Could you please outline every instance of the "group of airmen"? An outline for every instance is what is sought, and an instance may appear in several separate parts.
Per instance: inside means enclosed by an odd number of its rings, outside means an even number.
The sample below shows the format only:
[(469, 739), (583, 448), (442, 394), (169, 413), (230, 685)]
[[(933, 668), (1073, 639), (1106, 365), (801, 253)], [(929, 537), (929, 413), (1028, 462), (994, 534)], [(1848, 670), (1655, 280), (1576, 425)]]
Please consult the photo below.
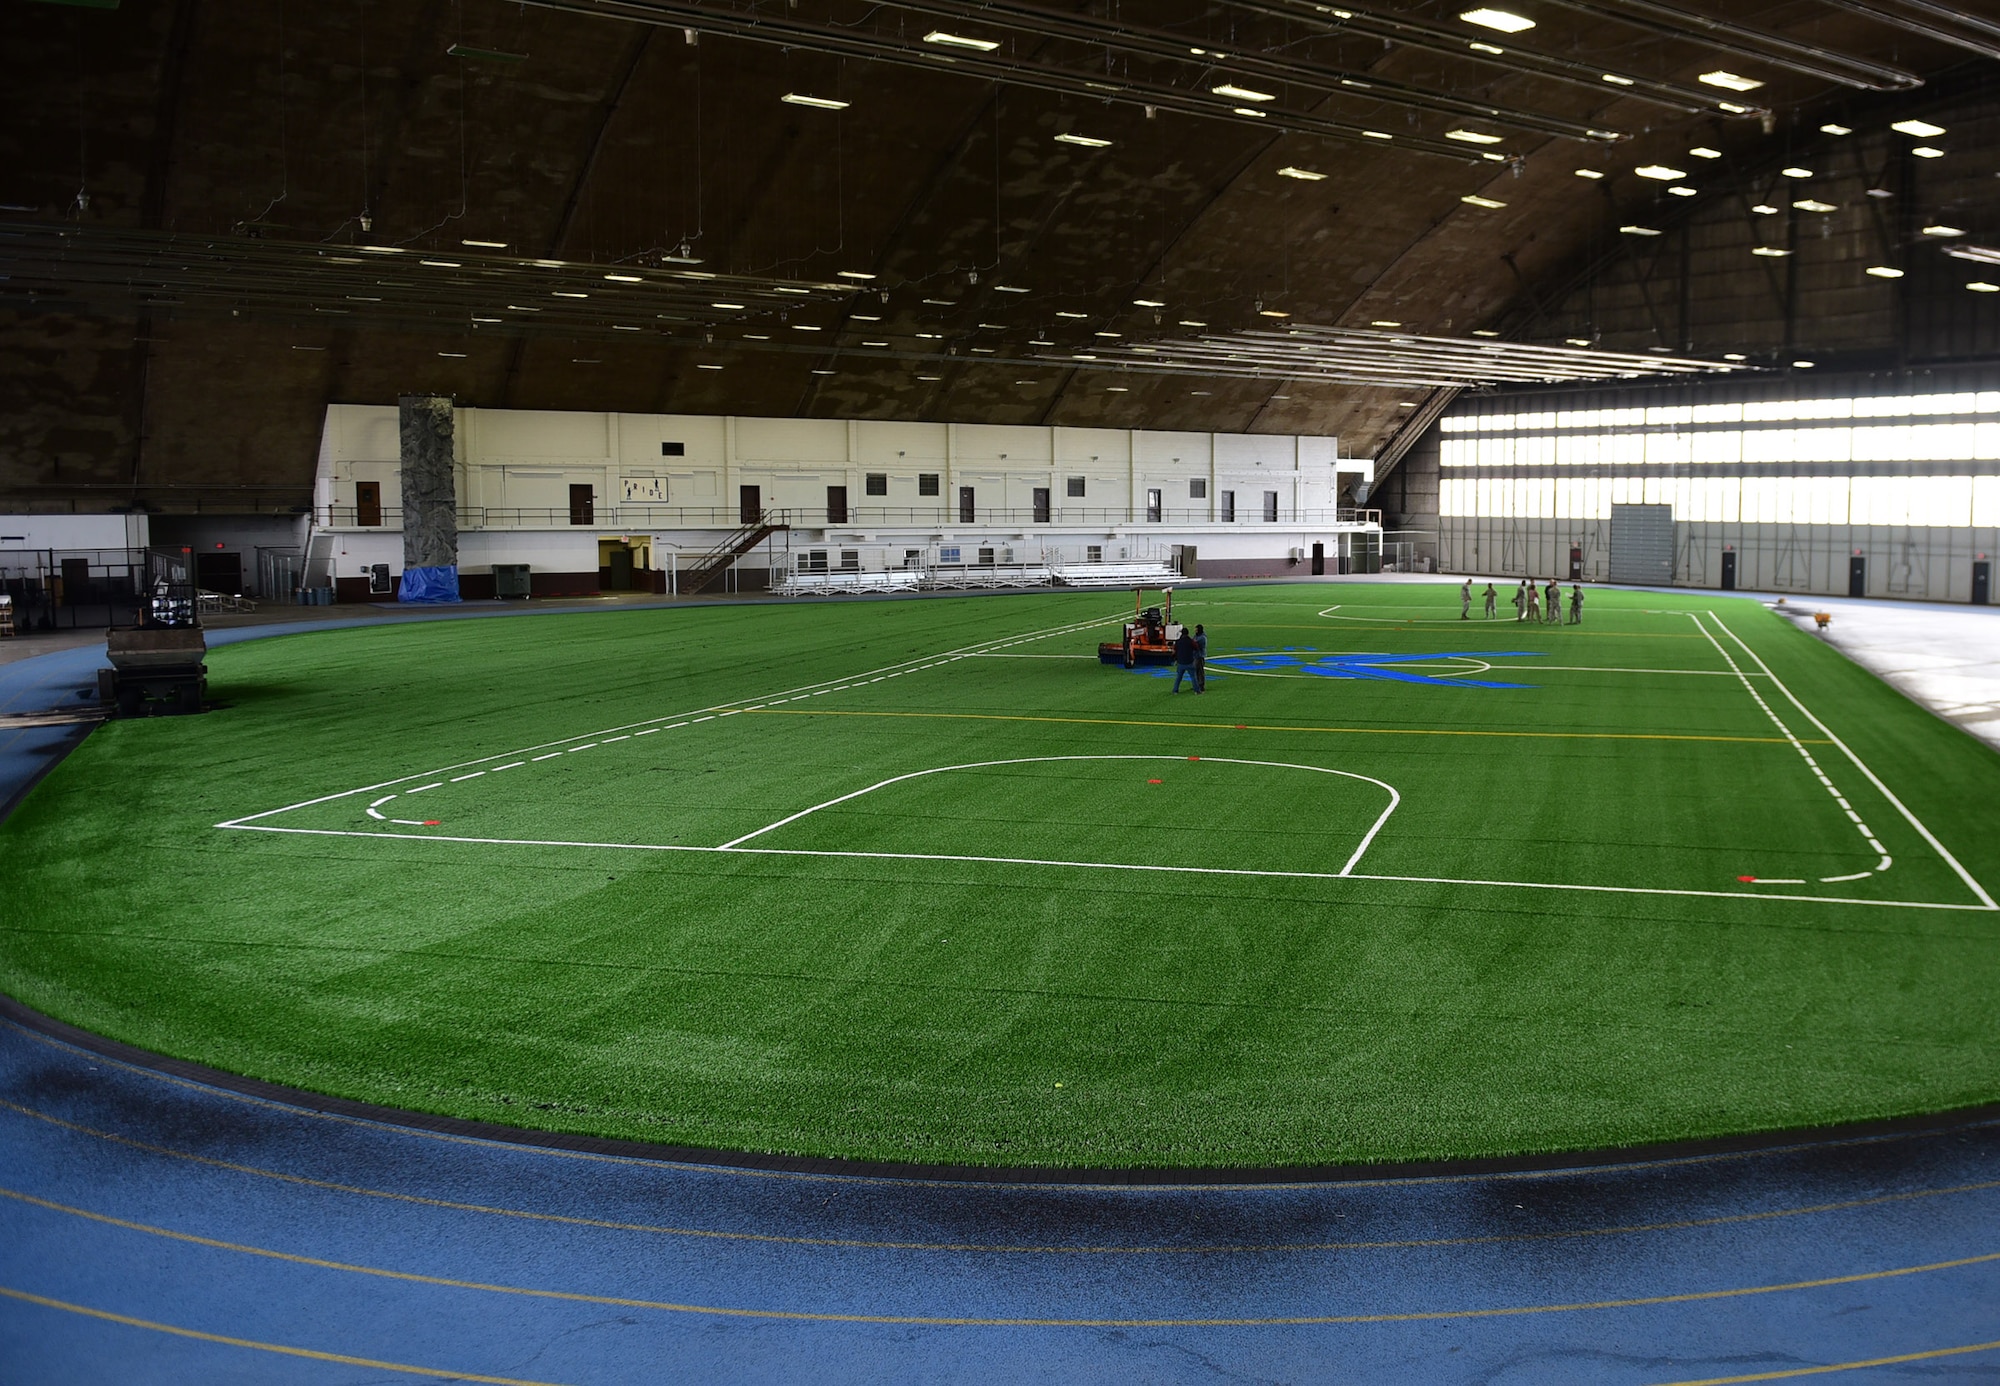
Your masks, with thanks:
[[(1551, 577), (1544, 588), (1538, 588), (1534, 581), (1523, 578), (1511, 599), (1517, 610), (1516, 620), (1548, 624), (1562, 624), (1562, 591), (1559, 583)], [(1568, 624), (1580, 624), (1583, 599), (1580, 585), (1572, 584), (1569, 596)], [(1489, 581), (1483, 593), (1484, 617), (1489, 620), (1496, 615), (1498, 596), (1495, 586)], [(1461, 587), (1461, 619), (1468, 619), (1473, 600), (1472, 584), (1469, 578)]]

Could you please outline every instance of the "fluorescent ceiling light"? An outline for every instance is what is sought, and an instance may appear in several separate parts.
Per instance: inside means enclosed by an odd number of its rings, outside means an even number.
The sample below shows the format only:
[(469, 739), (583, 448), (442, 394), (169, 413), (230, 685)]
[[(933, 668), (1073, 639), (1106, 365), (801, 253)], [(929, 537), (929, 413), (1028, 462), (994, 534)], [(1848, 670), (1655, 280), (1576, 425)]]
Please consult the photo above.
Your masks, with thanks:
[(702, 263), (702, 258), (679, 254), (674, 255), (664, 255), (660, 257), (661, 264), (675, 264), (694, 265)]
[(1809, 369), (1814, 368), (1816, 363), (1810, 360), (1796, 360), (1791, 363), (1793, 367), (1801, 369)]
[(802, 324), (792, 324), (793, 330), (813, 332), (817, 332), (822, 330), (821, 326)]
[(473, 316), (470, 320), (476, 323), (481, 323), (496, 324), (504, 321), (500, 318), (492, 317)]
[(953, 300), (946, 300), (930, 298), (925, 298), (920, 301), (925, 305), (946, 306), (957, 306), (957, 302)]
[(1303, 181), (1324, 181), (1328, 176), (1326, 174), (1293, 166), (1287, 166), (1281, 168), (1277, 171), (1278, 175)]
[(468, 247), (492, 249), (506, 249), (509, 243), (488, 240), (472, 239), (462, 239), (461, 244)]
[(1668, 190), (1671, 195), (1682, 197), (1692, 197), (1697, 195), (1697, 190), (1687, 186), (1674, 186)]
[(1935, 237), (1948, 238), (1961, 236), (1965, 234), (1962, 229), (1946, 225), (1930, 225), (1922, 228), (1922, 234)]
[(1930, 146), (1917, 146), (1910, 151), (1914, 156), (1927, 159), (1934, 159), (1944, 157), (1945, 151)]
[(577, 299), (585, 299), (589, 296), (587, 293), (578, 291), (553, 291), (551, 296), (556, 296)]
[(1752, 248), (1751, 253), (1757, 256), (1769, 258), (1783, 258), (1792, 255), (1792, 250), (1774, 247), (1765, 247), (1761, 246)]
[(862, 347), (871, 348), (885, 348), (891, 344), (886, 341), (874, 341), (866, 340), (861, 343)]
[(366, 245), (358, 248), (372, 252), (386, 254), (398, 254), (407, 253), (403, 247), (372, 245)]
[(1738, 353), (1724, 353), (1722, 359), (1739, 362), (1747, 360), (1746, 354)]
[(1053, 340), (1041, 339), (1030, 339), (1029, 345), (1044, 346), (1044, 347), (1054, 345)]
[(1465, 195), (1460, 198), (1462, 203), (1488, 209), (1497, 209), (1504, 208), (1507, 204), (1503, 201), (1489, 198), (1478, 195)]
[(1691, 156), (1708, 160), (1720, 159), (1723, 155), (1721, 151), (1704, 146), (1696, 146), (1687, 151)]
[(1622, 86), (1635, 86), (1635, 79), (1617, 74), (1605, 73), (1600, 78), (1605, 82)]
[(1756, 214), (1769, 215), (1778, 213), (1780, 208), (1767, 204), (1760, 203), (1752, 206), (1751, 211)]
[(1966, 288), (1971, 291), (1982, 293), (2000, 293), (2000, 286), (1989, 282), (1981, 281), (1968, 282)]
[(613, 330), (617, 330), (631, 332), (639, 332), (645, 330), (640, 327), (627, 325), (613, 324)]
[(723, 366), (717, 364), (697, 363), (697, 369), (716, 371), (722, 370)]
[(1887, 279), (1898, 279), (1904, 276), (1904, 270), (1887, 266), (1869, 266), (1864, 272), (1870, 276)]
[[(713, 279), (719, 277), (715, 272), (690, 271), (675, 271), (676, 277), (701, 280)], [(798, 292), (806, 292), (802, 290)]]
[(1394, 136), (1389, 133), (1372, 130), (1363, 130), (1362, 133), (1364, 137), (1381, 140), (1393, 140)]
[(1486, 133), (1463, 128), (1446, 131), (1445, 138), (1477, 145), (1490, 145), (1500, 143), (1502, 137)]
[(1797, 209), (1810, 212), (1823, 213), (1830, 213), (1838, 210), (1835, 205), (1812, 199), (1801, 199), (1791, 204)]
[(1504, 55), (1505, 50), (1498, 46), (1483, 42), (1473, 41), (1468, 46), (1471, 50), (1486, 53), (1492, 55)]
[(1637, 176), (1657, 181), (1674, 182), (1686, 176), (1685, 171), (1661, 165), (1638, 166), (1634, 171)]
[(1133, 304), (1137, 306), (1152, 308), (1160, 308), (1166, 306), (1164, 301), (1148, 299), (1133, 299)]
[(1403, 326), (1402, 322), (1394, 320), (1372, 320), (1370, 326), (1378, 328), (1398, 328)]
[(1276, 319), (1287, 319), (1291, 316), (1289, 312), (1278, 310), (1264, 309), (1266, 310), (1260, 310), (1258, 315)]
[(919, 332), (914, 335), (919, 339), (930, 340), (941, 340), (943, 335), (934, 333)]
[(934, 30), (924, 36), (923, 41), (935, 45), (959, 48), (982, 52), (990, 52), (1000, 47), (999, 42), (954, 34)]
[(1522, 32), (1535, 26), (1534, 20), (1510, 11), (1489, 7), (1479, 7), (1460, 13), (1459, 18), (1464, 22), (1509, 34)]
[(941, 377), (936, 375), (921, 374), (915, 377), (918, 381), (931, 382), (937, 382), (941, 381)]
[(1268, 113), (1247, 107), (1232, 107), (1232, 113), (1244, 116), (1262, 119), (1267, 117)]
[(809, 295), (811, 291), (805, 288), (777, 285), (774, 292), (803, 296)]
[(837, 277), (860, 281), (871, 281), (878, 277), (875, 273), (847, 270), (836, 271)]
[(1275, 94), (1243, 87), (1228, 83), (1211, 87), (1212, 94), (1240, 100), (1259, 102), (1276, 100)]
[(1783, 176), (1793, 179), (1811, 179), (1814, 175), (1812, 170), (1795, 165), (1786, 167), (1781, 170)]
[(1584, 338), (1573, 337), (1565, 339), (1566, 344), (1575, 347), (1587, 347), (1591, 345), (1591, 339)]
[(995, 284), (992, 288), (996, 292), (1017, 294), (1031, 292), (1028, 288), (1017, 286)]
[(979, 329), (1005, 330), (1009, 325), (984, 322), (975, 325)]
[(714, 308), (729, 311), (736, 311), (744, 309), (745, 305), (737, 303), (721, 302), (715, 302), (710, 305)]
[(1129, 387), (1105, 387), (1106, 392), (1128, 392)]
[(1092, 353), (1073, 353), (1072, 358), (1078, 360), (1092, 361), (1098, 359), (1097, 355)]
[(1484, 338), (1496, 338), (1500, 336), (1500, 333), (1494, 330), (1484, 329), (1475, 329), (1471, 335)]
[(822, 376), (830, 376), (836, 374), (836, 370), (828, 369), (813, 368), (810, 373)]
[(1100, 148), (1109, 147), (1112, 142), (1108, 140), (1067, 133), (1055, 135), (1054, 141), (1089, 148)]
[(867, 315), (855, 313), (850, 315), (851, 320), (855, 321), (878, 322), (882, 320), (878, 315)]
[(1602, 172), (1588, 169), (1577, 169), (1574, 176), (1594, 181), (1601, 180), (1606, 176)]
[(438, 356), (447, 358), (464, 359), (467, 354), (459, 352), (439, 351)]
[(1716, 103), (1718, 109), (1727, 113), (1739, 115), (1748, 114), (1752, 108), (1728, 101), (1720, 101)]
[(1123, 334), (1115, 332), (1101, 330), (1094, 333), (1095, 337), (1107, 339), (1116, 339), (1121, 338)]
[(1072, 311), (1060, 310), (1055, 313), (1056, 317), (1060, 318), (1081, 320), (1087, 318), (1088, 314)]
[(1717, 70), (1698, 75), (1698, 80), (1705, 84), (1737, 92), (1748, 92), (1759, 88), (1766, 83), (1760, 80), (1746, 77), (1724, 70)]
[(1655, 237), (1663, 234), (1661, 230), (1634, 224), (1630, 224), (1619, 227), (1620, 233), (1625, 234), (1646, 237)]
[(603, 277), (609, 281), (625, 283), (640, 283), (644, 282), (641, 276), (615, 273), (608, 273)]
[(1911, 119), (1893, 123), (1890, 128), (1895, 131), (1918, 138), (1934, 138), (1946, 133), (1946, 128), (1922, 120)]
[(430, 259), (424, 259), (419, 262), (426, 266), (448, 268), (455, 268), (462, 267), (460, 262)]
[(1834, 123), (1820, 125), (1819, 130), (1823, 133), (1838, 136), (1844, 136), (1852, 133), (1853, 128)]
[(1198, 320), (1180, 320), (1177, 324), (1184, 327), (1197, 328), (1204, 328), (1209, 325), (1204, 321)]
[(1979, 263), (2000, 264), (2000, 250), (1979, 246), (1948, 247), (1945, 252), (1950, 257)]
[(1496, 162), (1504, 163), (1509, 161), (1507, 154), (1496, 152), (1484, 152), (1481, 157), (1486, 160)]
[(837, 111), (847, 109), (850, 103), (843, 101), (796, 93), (787, 93), (780, 98), (782, 102), (811, 108)]
[(522, 312), (539, 312), (543, 310), (539, 307), (510, 304), (507, 305), (508, 310)]

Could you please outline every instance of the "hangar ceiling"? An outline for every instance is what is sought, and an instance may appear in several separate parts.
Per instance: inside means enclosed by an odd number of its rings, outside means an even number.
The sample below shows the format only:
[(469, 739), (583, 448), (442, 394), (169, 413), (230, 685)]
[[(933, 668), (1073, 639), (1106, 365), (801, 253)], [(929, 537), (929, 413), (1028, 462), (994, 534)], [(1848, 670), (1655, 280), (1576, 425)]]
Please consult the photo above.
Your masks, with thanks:
[[(1347, 454), (1376, 455), (1426, 403), (1403, 387), (1316, 378), (1118, 368), (1136, 344), (1178, 342), (1191, 371), (1216, 337), (1371, 330), (1625, 351), (1719, 355), (1785, 368), (1807, 350), (1854, 362), (1909, 361), (1911, 324), (1949, 319), (1914, 355), (1979, 357), (2000, 337), (1993, 304), (1950, 274), (1933, 218), (2000, 246), (2000, 124), (1984, 114), (2000, 65), (2000, 23), (1929, 0), (1554, 0), (1434, 4), (1003, 0), (539, 0), (330, 0), (127, 0), (109, 5), (13, 3), (0, 107), (0, 488), (16, 506), (270, 509), (304, 501), (325, 404), (442, 390), (473, 406), (933, 419), (1337, 434)], [(1944, 133), (1918, 138), (1889, 127), (1925, 115)]]

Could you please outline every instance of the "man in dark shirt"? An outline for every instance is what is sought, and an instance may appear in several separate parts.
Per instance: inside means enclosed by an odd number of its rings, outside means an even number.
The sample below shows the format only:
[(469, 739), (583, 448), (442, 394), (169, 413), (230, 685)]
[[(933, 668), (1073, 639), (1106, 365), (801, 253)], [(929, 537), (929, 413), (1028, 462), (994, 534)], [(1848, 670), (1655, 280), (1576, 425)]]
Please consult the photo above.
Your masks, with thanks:
[(1191, 634), (1184, 626), (1174, 642), (1176, 677), (1172, 692), (1178, 693), (1183, 677), (1199, 691), (1196, 666), (1197, 647)]

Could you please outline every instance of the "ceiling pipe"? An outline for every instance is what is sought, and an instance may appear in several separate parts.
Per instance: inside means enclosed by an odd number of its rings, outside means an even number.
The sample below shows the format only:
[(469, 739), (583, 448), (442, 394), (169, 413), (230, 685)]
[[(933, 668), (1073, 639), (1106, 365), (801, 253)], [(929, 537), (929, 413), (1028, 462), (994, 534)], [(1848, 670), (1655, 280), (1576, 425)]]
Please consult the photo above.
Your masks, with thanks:
[(1566, 138), (1609, 142), (1629, 137), (1623, 132), (1540, 112), (1470, 100), (1430, 88), (1319, 63), (1234, 47), (1225, 55), (1211, 50), (1196, 59), (1186, 34), (1123, 21), (1111, 22), (1084, 13), (1061, 12), (1019, 0), (892, 0), (895, 8), (940, 18), (963, 20), (988, 27), (1023, 28), (1032, 36), (1057, 35), (1149, 57), (1271, 79), (1343, 95), (1359, 93), (1388, 104), (1444, 114), (1474, 116)]
[[(1899, 0), (1903, 6), (1925, 17), (1897, 12), (1886, 5), (1862, 0), (1825, 0), (1830, 6), (1868, 17), (1917, 34), (1991, 58), (2000, 59), (2000, 23), (1974, 17), (1928, 0)], [(1939, 27), (1939, 23), (1959, 26), (1968, 32), (1954, 32), (1951, 28)]]
[(1770, 113), (1764, 107), (1719, 96), (1706, 89), (1621, 73), (1630, 83), (1607, 84), (1604, 66), (1510, 45), (1498, 53), (1485, 53), (1471, 47), (1473, 40), (1463, 32), (1420, 23), (1398, 16), (1327, 5), (1313, 0), (1228, 0), (1232, 8), (1312, 26), (1332, 34), (1363, 34), (1518, 74), (1536, 76), (1626, 98), (1637, 98), (1680, 111), (1740, 118), (1761, 118)]
[(1923, 85), (1922, 77), (1905, 69), (1852, 56), (1776, 34), (1748, 28), (1654, 0), (1548, 0), (1561, 7), (1690, 42), (1725, 54), (1767, 63), (1857, 89), (1880, 91), (1912, 90)]
[(1283, 108), (1248, 110), (1238, 102), (1179, 87), (1127, 78), (1105, 81), (1103, 75), (967, 52), (942, 53), (927, 46), (860, 29), (839, 28), (791, 18), (788, 13), (738, 11), (682, 0), (520, 0), (537, 8), (679, 29), (938, 72), (955, 72), (998, 83), (1039, 89), (1091, 100), (1219, 120), (1267, 133), (1287, 131), (1379, 147), (1394, 147), (1463, 162), (1517, 163), (1520, 155), (1499, 150), (1469, 153), (1463, 145), (1398, 133), (1387, 140), (1367, 126)]

